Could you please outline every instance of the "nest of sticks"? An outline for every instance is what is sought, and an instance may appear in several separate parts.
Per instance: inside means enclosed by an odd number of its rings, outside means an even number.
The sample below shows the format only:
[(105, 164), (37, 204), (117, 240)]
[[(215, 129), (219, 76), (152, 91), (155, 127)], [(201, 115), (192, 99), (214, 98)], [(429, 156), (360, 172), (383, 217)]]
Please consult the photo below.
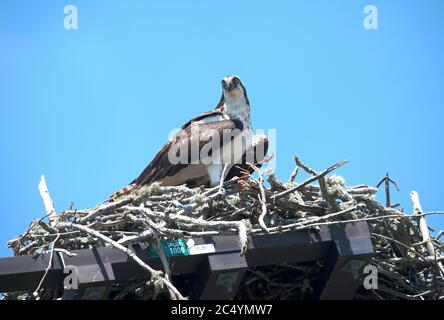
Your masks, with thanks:
[[(43, 178), (39, 187), (47, 212), (45, 216), (32, 222), (26, 232), (7, 243), (17, 255), (24, 255), (60, 252), (69, 255), (71, 250), (105, 246), (111, 246), (124, 252), (147, 271), (147, 280), (115, 284), (110, 299), (187, 299), (186, 295), (173, 285), (167, 259), (159, 242), (208, 235), (237, 234), (243, 254), (247, 249), (248, 235), (258, 233), (283, 233), (291, 230), (314, 229), (326, 224), (338, 224), (355, 221), (367, 221), (376, 254), (372, 258), (370, 263), (378, 268), (378, 288), (370, 290), (361, 287), (354, 298), (359, 299), (444, 299), (443, 243), (440, 239), (444, 232), (431, 236), (425, 219), (427, 215), (444, 213), (440, 212), (423, 212), (416, 191), (410, 194), (413, 205), (413, 214), (405, 214), (401, 209), (394, 207), (385, 207), (375, 200), (376, 188), (368, 185), (346, 186), (343, 177), (328, 174), (348, 162), (342, 161), (320, 172), (314, 171), (295, 157), (296, 168), (287, 182), (279, 181), (273, 173), (260, 170), (253, 166), (256, 173), (247, 180), (235, 178), (216, 188), (188, 188), (184, 186), (162, 186), (157, 183), (144, 187), (135, 193), (113, 202), (105, 202), (92, 209), (77, 210), (72, 207), (56, 214)], [(309, 299), (313, 290), (311, 285), (322, 265), (322, 260), (308, 264), (291, 265), (287, 264), (248, 270), (235, 299)], [(148, 243), (157, 248), (165, 271), (153, 269), (135, 254), (130, 245), (137, 243)], [(38, 287), (28, 292), (9, 293), (4, 295), (4, 299), (56, 299), (60, 297), (59, 291), (41, 288), (43, 278)], [(309, 178), (300, 183), (294, 182), (299, 169), (309, 173)]]

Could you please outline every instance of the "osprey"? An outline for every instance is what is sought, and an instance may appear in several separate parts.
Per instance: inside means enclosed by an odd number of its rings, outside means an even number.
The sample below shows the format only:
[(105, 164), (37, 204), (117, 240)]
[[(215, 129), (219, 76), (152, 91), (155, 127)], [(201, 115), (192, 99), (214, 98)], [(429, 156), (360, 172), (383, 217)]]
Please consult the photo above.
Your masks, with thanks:
[(250, 115), (250, 106), (245, 87), (238, 76), (232, 75), (222, 78), (222, 97), (214, 110), (202, 114), (192, 119), (182, 126), (181, 130), (162, 147), (140, 175), (126, 187), (112, 194), (109, 199), (114, 199), (120, 196), (131, 193), (145, 185), (155, 182), (159, 182), (163, 185), (170, 186), (185, 184), (192, 187), (201, 185), (212, 187), (217, 185), (226, 179), (230, 179), (236, 176), (243, 176), (253, 171), (247, 163), (260, 163), (265, 157), (268, 147), (268, 139), (263, 135), (253, 136)]

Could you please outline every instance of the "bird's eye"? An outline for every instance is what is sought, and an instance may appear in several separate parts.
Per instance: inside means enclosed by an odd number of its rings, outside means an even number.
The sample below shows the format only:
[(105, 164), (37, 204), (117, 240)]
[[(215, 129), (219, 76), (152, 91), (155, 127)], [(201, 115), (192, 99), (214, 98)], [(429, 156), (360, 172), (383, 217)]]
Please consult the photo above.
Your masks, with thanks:
[(233, 81), (233, 82), (236, 86), (239, 82), (239, 78), (234, 78)]

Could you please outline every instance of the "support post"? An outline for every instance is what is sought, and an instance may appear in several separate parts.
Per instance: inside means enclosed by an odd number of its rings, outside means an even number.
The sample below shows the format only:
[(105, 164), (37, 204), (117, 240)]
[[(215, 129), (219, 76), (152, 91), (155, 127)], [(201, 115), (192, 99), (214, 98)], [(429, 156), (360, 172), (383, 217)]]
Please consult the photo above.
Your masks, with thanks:
[(335, 240), (332, 244), (332, 248), (325, 259), (325, 265), (315, 286), (315, 297), (322, 300), (339, 300), (352, 299), (356, 291), (362, 282), (363, 269), (374, 252), (367, 224), (351, 224), (344, 227), (336, 226), (330, 228), (331, 236)]
[(247, 263), (244, 256), (240, 256), (240, 251), (227, 253), (208, 255), (208, 258), (201, 277), (196, 287), (198, 296), (200, 300), (228, 300), (233, 299), (244, 276), (247, 267)]

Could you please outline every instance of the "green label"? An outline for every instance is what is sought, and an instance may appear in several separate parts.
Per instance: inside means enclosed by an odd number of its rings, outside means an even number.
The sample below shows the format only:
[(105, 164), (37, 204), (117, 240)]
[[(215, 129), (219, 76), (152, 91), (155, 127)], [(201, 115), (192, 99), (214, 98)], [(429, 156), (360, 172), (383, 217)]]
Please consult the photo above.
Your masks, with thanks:
[[(168, 242), (164, 240), (160, 241), (162, 247), (167, 257), (178, 256), (188, 256), (189, 254), (188, 248), (184, 240), (180, 239), (179, 240), (175, 240), (172, 242)], [(159, 255), (157, 251), (154, 246), (150, 245), (150, 254), (152, 258), (159, 258)]]

